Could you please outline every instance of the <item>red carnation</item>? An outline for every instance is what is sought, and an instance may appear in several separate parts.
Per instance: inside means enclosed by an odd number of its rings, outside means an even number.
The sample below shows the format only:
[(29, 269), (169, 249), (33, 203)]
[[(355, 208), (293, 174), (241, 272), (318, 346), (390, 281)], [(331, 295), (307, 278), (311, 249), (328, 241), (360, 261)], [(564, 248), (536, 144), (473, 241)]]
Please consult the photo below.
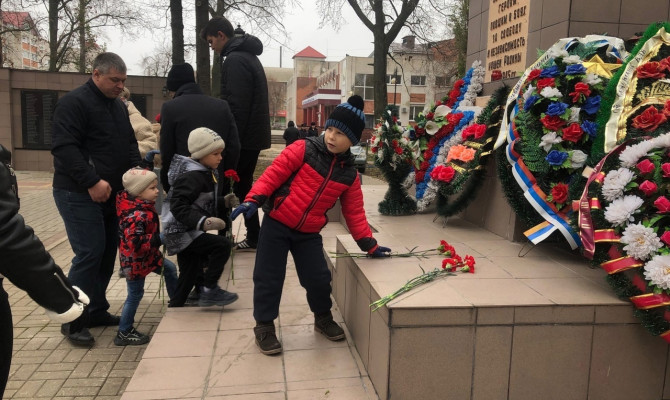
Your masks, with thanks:
[(418, 183), (423, 182), (423, 181), (425, 177), (425, 171), (419, 170), (421, 171), (416, 171), (415, 176), (415, 182)]
[(661, 168), (663, 172), (663, 177), (667, 178), (670, 177), (670, 163), (665, 163), (661, 165)]
[(537, 82), (537, 92), (541, 92), (543, 88), (548, 87), (555, 87), (555, 78), (542, 78), (544, 79), (539, 79)]
[(434, 180), (440, 181), (448, 183), (452, 180), (455, 174), (455, 170), (452, 167), (440, 165), (436, 167), (431, 171), (431, 178)]
[(652, 105), (647, 108), (640, 114), (633, 118), (632, 126), (638, 129), (642, 129), (646, 131), (653, 131), (658, 128), (659, 125), (666, 122), (667, 118), (664, 114), (660, 112)]
[(540, 120), (546, 129), (550, 131), (557, 131), (562, 128), (565, 124), (565, 121), (558, 116), (554, 116), (546, 115)]
[(567, 200), (568, 196), (568, 185), (561, 183), (557, 183), (551, 190), (551, 195), (553, 199), (554, 203), (560, 204), (564, 204)]
[(229, 178), (230, 178), (234, 181), (239, 183), (240, 179), (236, 171), (232, 169), (227, 169), (229, 170), (224, 171), (224, 177)]
[(563, 139), (571, 142), (576, 143), (582, 138), (584, 132), (578, 123), (572, 123), (566, 128), (562, 129), (563, 134), (562, 135)]
[(575, 86), (574, 88), (574, 92), (571, 92), (570, 95), (572, 97), (572, 101), (573, 103), (577, 103), (580, 99), (581, 95), (583, 95), (587, 97), (592, 93), (588, 84), (582, 82), (578, 82)]
[(639, 187), (642, 192), (648, 197), (657, 192), (658, 188), (658, 187), (654, 182), (647, 180), (645, 180), (645, 181), (641, 183)]
[(658, 209), (659, 213), (666, 213), (670, 212), (670, 200), (669, 200), (664, 196), (659, 196), (654, 202), (654, 206)]
[(651, 61), (637, 67), (637, 78), (646, 78), (661, 79), (665, 77), (665, 75), (662, 71), (662, 67), (659, 62)]
[(653, 162), (652, 163), (649, 159), (645, 159), (641, 161), (636, 165), (636, 166), (638, 170), (639, 170), (641, 174), (649, 174), (654, 172), (655, 168), (655, 166)]
[(404, 152), (403, 151), (402, 147), (398, 147), (400, 146), (394, 148), (394, 149), (397, 154), (400, 155)]
[(467, 127), (463, 130), (462, 135), (463, 139), (466, 140), (470, 137), (474, 137), (475, 139), (479, 139), (485, 135), (487, 127), (483, 124), (474, 124)]
[(529, 81), (529, 82), (537, 78), (538, 78), (541, 73), (541, 69), (535, 69), (531, 71), (528, 76), (527, 81)]

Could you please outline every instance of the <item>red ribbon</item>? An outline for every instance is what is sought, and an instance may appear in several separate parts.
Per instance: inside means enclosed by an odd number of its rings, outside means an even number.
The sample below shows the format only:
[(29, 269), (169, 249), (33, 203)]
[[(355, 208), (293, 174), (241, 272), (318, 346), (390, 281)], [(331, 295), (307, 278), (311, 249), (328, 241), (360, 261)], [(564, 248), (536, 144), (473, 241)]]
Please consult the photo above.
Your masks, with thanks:
[(664, 293), (658, 294), (650, 293), (631, 297), (630, 300), (632, 301), (636, 308), (643, 310), (665, 306), (670, 305), (670, 296)]
[(612, 274), (626, 270), (640, 267), (644, 265), (644, 263), (638, 260), (631, 257), (622, 257), (617, 259), (611, 260), (600, 264), (603, 269), (609, 274)]

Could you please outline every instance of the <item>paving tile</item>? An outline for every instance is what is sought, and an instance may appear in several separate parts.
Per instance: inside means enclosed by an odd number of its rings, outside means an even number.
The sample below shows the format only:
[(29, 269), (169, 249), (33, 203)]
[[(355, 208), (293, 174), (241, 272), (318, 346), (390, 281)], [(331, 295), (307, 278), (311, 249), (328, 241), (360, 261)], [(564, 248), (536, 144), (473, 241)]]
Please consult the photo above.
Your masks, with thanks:
[(303, 350), (288, 351), (284, 353), (284, 359), (287, 382), (304, 381), (326, 379), (350, 377), (356, 377), (361, 375), (357, 365), (351, 354), (351, 349), (347, 347), (335, 348)]

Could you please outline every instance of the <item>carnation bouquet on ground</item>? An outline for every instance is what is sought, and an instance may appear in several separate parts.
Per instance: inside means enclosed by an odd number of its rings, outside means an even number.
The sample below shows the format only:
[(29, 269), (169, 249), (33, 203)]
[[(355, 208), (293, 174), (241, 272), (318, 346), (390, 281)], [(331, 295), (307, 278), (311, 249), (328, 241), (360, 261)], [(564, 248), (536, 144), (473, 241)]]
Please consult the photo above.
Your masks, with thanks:
[[(618, 52), (613, 51), (616, 47), (603, 37), (597, 36), (590, 40), (564, 40), (555, 45), (524, 73), (509, 97), (516, 97), (513, 103), (515, 110), (509, 124), (499, 133), (507, 136), (506, 159), (499, 158), (500, 162), (509, 164), (507, 168), (499, 167), (501, 178), (506, 196), (517, 214), (527, 223), (535, 226), (524, 233), (534, 243), (539, 243), (556, 231), (560, 232), (573, 249), (580, 245), (579, 235), (570, 223), (572, 211), (572, 201), (578, 197), (584, 184), (581, 174), (588, 161), (598, 130), (596, 117), (608, 79), (602, 71), (602, 58), (611, 61), (618, 59)], [(518, 200), (521, 194), (526, 201)], [(516, 187), (507, 183), (516, 182)], [(622, 43), (619, 39), (609, 38)]]
[(432, 179), (438, 183), (437, 214), (444, 217), (448, 217), (456, 214), (466, 208), (475, 197), (486, 176), (485, 165), (493, 147), (495, 136), (498, 132), (505, 99), (509, 90), (508, 86), (503, 86), (496, 90), (474, 124), (470, 125), (461, 131), (462, 143), (450, 147), (446, 160), (446, 165), (434, 168)]
[(477, 95), (482, 89), (485, 71), (480, 62), (475, 60), (473, 67), (468, 70), (464, 79), (457, 81), (449, 95), (433, 105), (428, 113), (419, 113), (416, 126), (410, 135), (415, 167), (414, 179), (416, 186), (417, 209), (422, 212), (436, 199), (438, 191), (438, 181), (433, 181), (433, 176), (439, 177), (441, 182), (450, 181), (450, 170), (445, 170), (447, 154), (452, 147), (463, 142), (461, 134), (462, 130), (472, 123), (481, 111), (481, 107), (475, 107), (474, 102)]
[(654, 335), (659, 335), (670, 343), (670, 241), (670, 133), (646, 141), (642, 138), (630, 139), (615, 148), (595, 166), (581, 197), (579, 210), (580, 233), (584, 247), (584, 255), (608, 272), (608, 281), (620, 297), (630, 299), (636, 308), (635, 315), (642, 320), (642, 325)]
[(416, 213), (416, 203), (408, 194), (406, 188), (401, 184), (412, 170), (412, 149), (410, 148), (409, 133), (402, 128), (398, 123), (397, 117), (392, 114), (393, 106), (386, 106), (384, 116), (377, 127), (375, 133), (371, 139), (371, 150), (374, 156), (375, 165), (379, 167), (383, 174), (389, 187), (384, 198), (379, 204), (379, 212), (384, 215), (410, 215)]

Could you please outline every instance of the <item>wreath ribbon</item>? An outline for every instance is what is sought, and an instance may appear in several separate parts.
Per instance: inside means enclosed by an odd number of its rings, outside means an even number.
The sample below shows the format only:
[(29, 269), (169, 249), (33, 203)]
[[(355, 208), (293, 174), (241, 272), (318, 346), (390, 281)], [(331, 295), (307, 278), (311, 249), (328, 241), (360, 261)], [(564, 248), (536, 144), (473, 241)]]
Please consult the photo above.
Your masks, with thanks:
[(644, 264), (643, 262), (638, 260), (631, 257), (626, 256), (601, 263), (600, 265), (609, 275), (616, 273), (624, 271), (630, 269), (642, 267)]

